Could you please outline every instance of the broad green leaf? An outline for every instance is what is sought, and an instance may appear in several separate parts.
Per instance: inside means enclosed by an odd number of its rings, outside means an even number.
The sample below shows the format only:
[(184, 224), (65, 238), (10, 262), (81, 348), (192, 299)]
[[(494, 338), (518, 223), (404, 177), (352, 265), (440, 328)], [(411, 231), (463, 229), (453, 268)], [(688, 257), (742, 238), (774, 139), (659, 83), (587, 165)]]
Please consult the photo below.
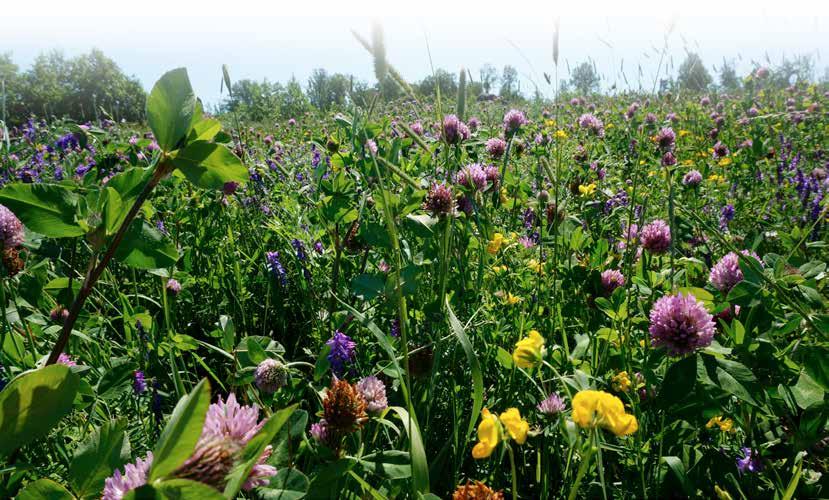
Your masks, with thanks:
[(211, 118), (205, 118), (195, 123), (189, 133), (188, 138), (188, 142), (201, 141), (211, 141), (221, 129), (221, 124), (218, 120)]
[(271, 416), (261, 429), (246, 445), (239, 458), (239, 462), (229, 475), (224, 492), (225, 498), (236, 498), (250, 473), (262, 454), (297, 407), (297, 403), (287, 408), (281, 410)]
[(686, 400), (693, 391), (696, 382), (697, 370), (697, 358), (693, 355), (674, 362), (668, 369), (663, 380), (658, 397), (660, 404), (664, 407), (668, 407)]
[(19, 493), (16, 500), (73, 500), (75, 498), (66, 488), (50, 479), (44, 478), (30, 483)]
[(359, 298), (366, 301), (373, 299), (384, 292), (385, 288), (385, 279), (377, 274), (361, 274), (354, 277), (351, 282), (351, 288), (353, 293)]
[(446, 305), (449, 322), (455, 335), (462, 347), (469, 363), (473, 382), (472, 407), (470, 415), (470, 419), (465, 436), (469, 436), (473, 431), (480, 412), (483, 406), (483, 378), (480, 364), (469, 339), (465, 332), (463, 325), (459, 322), (447, 300)]
[(154, 168), (151, 167), (145, 168), (134, 167), (117, 174), (110, 179), (107, 183), (107, 187), (115, 189), (118, 193), (124, 205), (131, 205), (134, 200), (139, 196), (144, 186), (152, 176)]
[(142, 219), (134, 219), (127, 230), (121, 243), (115, 253), (115, 258), (129, 266), (141, 269), (154, 269), (170, 267), (178, 261), (178, 251), (172, 241), (165, 238), (163, 234)]
[(202, 483), (185, 479), (173, 479), (144, 485), (131, 491), (124, 495), (123, 500), (225, 500), (225, 497), (217, 490), (212, 487)]
[(72, 237), (83, 235), (85, 231), (75, 222), (75, 214), (78, 201), (77, 195), (64, 186), (52, 184), (29, 184), (17, 182), (6, 185), (0, 192), (0, 202), (12, 211), (29, 230), (51, 238)]
[(386, 450), (379, 452), (363, 456), (359, 460), (360, 465), (366, 470), (378, 475), (392, 479), (403, 479), (411, 477), (412, 470), (410, 457), (408, 452), (399, 450)]
[(824, 398), (824, 391), (821, 386), (817, 383), (804, 371), (800, 375), (796, 385), (791, 387), (792, 393), (797, 404), (800, 408), (805, 409), (811, 406), (822, 402)]
[(309, 480), (303, 473), (296, 469), (292, 468), (281, 468), (271, 480), (268, 486), (260, 488), (257, 491), (261, 497), (267, 500), (298, 500), (302, 498), (307, 494), (309, 486)]
[(185, 68), (178, 68), (165, 74), (156, 82), (147, 99), (146, 108), (147, 121), (161, 150), (168, 152), (174, 150), (190, 129), (191, 122), (194, 115), (196, 100)]
[(716, 370), (718, 380), (722, 389), (738, 398), (753, 405), (757, 406), (757, 403), (745, 387), (726, 371), (719, 367)]
[(0, 393), (0, 457), (5, 456), (22, 446), (48, 433), (71, 409), (80, 382), (79, 377), (63, 364), (57, 364), (24, 373), (12, 380)]
[(170, 474), (183, 464), (186, 459), (192, 455), (201, 434), (206, 415), (210, 402), (210, 385), (207, 379), (202, 379), (188, 395), (179, 400), (153, 451), (154, 459), (149, 475), (150, 482)]
[(229, 181), (240, 182), (246, 182), (249, 176), (249, 172), (237, 157), (225, 145), (202, 141), (194, 141), (176, 153), (172, 160), (173, 164), (183, 173), (190, 182), (202, 188), (219, 190)]
[(105, 198), (103, 214), (103, 219), (106, 235), (109, 236), (115, 234), (127, 215), (128, 207), (125, 207), (119, 194), (116, 190), (111, 187), (106, 187), (105, 191)]
[(113, 471), (121, 467), (130, 457), (130, 450), (129, 441), (125, 433), (126, 425), (126, 420), (110, 420), (97, 429), (83, 442), (77, 448), (69, 468), (69, 475), (73, 489), (77, 495), (82, 497), (92, 495), (102, 490), (106, 478), (112, 475)]

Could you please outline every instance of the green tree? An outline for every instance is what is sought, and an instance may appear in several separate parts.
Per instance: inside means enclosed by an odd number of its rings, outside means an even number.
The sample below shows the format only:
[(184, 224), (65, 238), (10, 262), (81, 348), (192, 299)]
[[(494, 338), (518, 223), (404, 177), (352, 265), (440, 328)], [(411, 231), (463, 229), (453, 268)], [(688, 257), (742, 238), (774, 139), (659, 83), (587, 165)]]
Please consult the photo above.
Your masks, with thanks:
[(734, 66), (733, 61), (729, 61), (724, 59), (722, 67), (720, 69), (719, 76), (720, 88), (729, 92), (735, 92), (740, 89), (741, 83)]
[(515, 68), (507, 64), (503, 69), (501, 80), (501, 86), (499, 92), (500, 96), (507, 99), (512, 99), (519, 96), (518, 72)]
[(587, 62), (583, 62), (574, 68), (570, 80), (570, 82), (575, 89), (580, 93), (584, 95), (594, 93), (599, 91), (600, 82), (600, 78), (593, 64)]
[(688, 90), (694, 92), (704, 92), (712, 82), (712, 78), (698, 54), (689, 52), (685, 59), (679, 67), (677, 79), (677, 86), (682, 90)]
[(484, 93), (490, 94), (494, 85), (497, 84), (498, 78), (498, 74), (496, 68), (490, 64), (486, 64), (480, 68), (480, 82)]
[(457, 92), (457, 74), (438, 68), (433, 75), (428, 76), (416, 85), (420, 93), (426, 96), (432, 96), (436, 95), (436, 88), (439, 86), (442, 98), (449, 96), (454, 97)]

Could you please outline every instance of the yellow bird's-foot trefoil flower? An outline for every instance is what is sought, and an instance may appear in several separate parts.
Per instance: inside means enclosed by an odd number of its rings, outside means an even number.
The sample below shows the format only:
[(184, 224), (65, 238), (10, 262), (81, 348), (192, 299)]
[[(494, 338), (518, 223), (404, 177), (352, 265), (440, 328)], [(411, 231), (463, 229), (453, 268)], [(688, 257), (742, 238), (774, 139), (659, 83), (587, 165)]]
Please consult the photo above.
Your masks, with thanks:
[(541, 362), (543, 354), (542, 352), (545, 341), (538, 331), (534, 330), (530, 330), (528, 336), (518, 341), (513, 354), (514, 363), (521, 368), (532, 368), (536, 366)]
[(481, 413), (481, 421), (478, 426), (477, 433), (479, 442), (472, 448), (472, 456), (476, 459), (484, 459), (490, 456), (501, 440), (501, 427), (496, 416), (490, 413), (488, 409), (484, 408)]
[(529, 425), (527, 421), (522, 418), (518, 409), (514, 408), (509, 408), (498, 417), (506, 430), (510, 438), (520, 445), (523, 445), (526, 441), (529, 430)]
[(635, 416), (626, 414), (622, 401), (617, 397), (604, 391), (584, 390), (576, 394), (572, 401), (572, 420), (582, 428), (593, 428), (600, 427), (612, 432), (617, 436), (629, 435), (637, 431), (638, 423)]

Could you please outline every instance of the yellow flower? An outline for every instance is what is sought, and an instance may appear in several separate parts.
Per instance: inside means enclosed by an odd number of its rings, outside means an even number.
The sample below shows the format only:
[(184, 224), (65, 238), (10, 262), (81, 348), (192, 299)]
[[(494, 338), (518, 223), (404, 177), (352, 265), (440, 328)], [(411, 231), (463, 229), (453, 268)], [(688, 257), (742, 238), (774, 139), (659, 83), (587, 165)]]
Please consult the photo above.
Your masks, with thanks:
[(510, 437), (520, 445), (523, 445), (526, 441), (529, 430), (529, 426), (526, 420), (522, 419), (519, 410), (515, 408), (509, 408), (499, 416), (500, 421), (506, 429)]
[(492, 239), (488, 242), (487, 247), (487, 252), (493, 255), (497, 254), (500, 250), (503, 245), (506, 241), (502, 233), (495, 233)]
[(684, 137), (690, 134), (691, 134), (691, 132), (687, 130), (681, 129), (683, 130), (679, 130), (679, 137)]
[(631, 381), (626, 371), (622, 371), (612, 377), (612, 385), (614, 390), (618, 392), (628, 393), (631, 387)]
[(479, 442), (472, 448), (472, 456), (476, 459), (481, 459), (489, 457), (497, 446), (501, 439), (501, 428), (495, 415), (492, 415), (486, 407), (481, 411), (481, 421), (478, 426), (477, 433)]
[(527, 264), (527, 267), (536, 273), (542, 273), (543, 269), (543, 264), (538, 261), (539, 260), (534, 259), (530, 259)]
[(567, 133), (563, 130), (560, 129), (555, 132), (555, 138), (558, 139), (567, 139)]
[(509, 199), (507, 195), (507, 191), (506, 187), (502, 187), (500, 191), (500, 200), (501, 204), (506, 205)]
[(545, 341), (538, 331), (534, 330), (530, 330), (528, 336), (518, 341), (513, 355), (513, 359), (516, 365), (521, 368), (532, 368), (539, 364), (542, 358), (542, 351)]
[(601, 427), (612, 432), (618, 436), (633, 434), (638, 428), (638, 423), (635, 416), (626, 414), (622, 401), (617, 397), (603, 391), (583, 390), (576, 394), (572, 401), (572, 420), (582, 428), (590, 428)]
[(682, 165), (687, 166), (693, 166), (694, 164), (693, 160), (688, 159), (682, 161)]
[(728, 157), (723, 157), (718, 163), (719, 166), (724, 167), (729, 165), (733, 162), (732, 158)]
[(579, 185), (579, 191), (582, 196), (589, 196), (593, 194), (596, 190), (596, 185), (595, 183), (591, 183), (587, 185)]
[(707, 423), (705, 428), (710, 429), (715, 426), (719, 428), (721, 432), (726, 432), (733, 433), (737, 431), (733, 426), (733, 421), (729, 418), (724, 418), (721, 416), (717, 416), (711, 418)]
[(714, 489), (714, 491), (716, 495), (719, 500), (732, 500), (732, 497), (728, 491), (722, 488), (715, 484)]
[(494, 273), (499, 274), (508, 270), (508, 267), (505, 265), (493, 265), (491, 269)]
[(508, 292), (507, 292), (503, 299), (505, 304), (510, 305), (514, 305), (522, 301), (523, 300), (521, 297), (513, 295), (512, 293)]
[(726, 180), (724, 176), (717, 174), (711, 174), (708, 178), (709, 181), (717, 182), (722, 183), (726, 182)]
[(605, 127), (606, 129), (610, 129), (615, 127), (615, 124), (613, 123), (607, 123)]

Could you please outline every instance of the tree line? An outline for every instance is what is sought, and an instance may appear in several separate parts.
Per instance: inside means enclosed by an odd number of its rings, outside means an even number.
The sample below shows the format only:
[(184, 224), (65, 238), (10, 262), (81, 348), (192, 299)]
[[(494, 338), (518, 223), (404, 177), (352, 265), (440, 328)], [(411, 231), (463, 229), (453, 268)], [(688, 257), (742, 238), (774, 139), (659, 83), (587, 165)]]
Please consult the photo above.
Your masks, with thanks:
[[(60, 51), (52, 51), (39, 55), (28, 70), (23, 71), (13, 62), (11, 53), (0, 54), (0, 118), (13, 125), (33, 117), (50, 118), (68, 118), (78, 121), (98, 120), (105, 118), (135, 122), (143, 120), (146, 94), (138, 78), (125, 75), (115, 62), (97, 48), (67, 60)], [(245, 79), (234, 82), (223, 100), (212, 108), (218, 114), (232, 112), (254, 122), (295, 117), (313, 110), (324, 112), (341, 109), (352, 104), (367, 105), (378, 95), (387, 102), (404, 96), (398, 85), (388, 74), (373, 85), (352, 75), (331, 72), (318, 68), (313, 70), (305, 85), (293, 77), (285, 83)], [(739, 91), (742, 84), (733, 60), (726, 60), (713, 70), (720, 72), (717, 83), (697, 53), (688, 52), (673, 77), (673, 61), (669, 62), (659, 85), (659, 91), (705, 92), (714, 88), (729, 92)], [(477, 71), (463, 70), (467, 98), (490, 100), (497, 98), (511, 102), (522, 100), (533, 91), (536, 99), (542, 99), (539, 89), (522, 89), (517, 68), (507, 64), (500, 70), (490, 64), (486, 64)], [(587, 95), (601, 93), (603, 79), (591, 60), (566, 69), (569, 77), (558, 82), (559, 91), (565, 95)], [(810, 56), (798, 56), (769, 66), (768, 84), (783, 87), (795, 80), (813, 80), (815, 71), (814, 62)], [(435, 96), (438, 91), (446, 98), (455, 98), (461, 73), (438, 69), (411, 85), (416, 93), (427, 98)]]

